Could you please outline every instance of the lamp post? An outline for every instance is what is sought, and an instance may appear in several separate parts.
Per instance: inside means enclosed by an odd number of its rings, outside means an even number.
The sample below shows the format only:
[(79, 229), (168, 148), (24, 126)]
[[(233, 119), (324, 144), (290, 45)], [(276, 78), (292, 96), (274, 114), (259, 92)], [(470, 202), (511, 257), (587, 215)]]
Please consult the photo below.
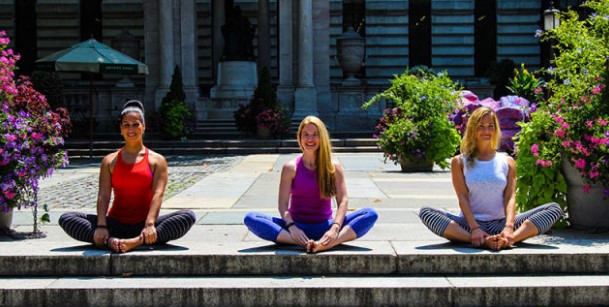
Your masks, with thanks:
[(553, 1), (550, 1), (550, 7), (543, 12), (544, 18), (544, 30), (547, 31), (557, 28), (560, 24), (560, 19), (559, 15), (560, 11), (558, 9), (554, 8)]
[[(543, 23), (545, 32), (555, 29), (560, 25), (560, 14), (559, 16), (560, 11), (554, 7), (553, 1), (551, 1), (548, 9), (544, 10), (543, 15)], [(543, 64), (544, 67), (550, 67), (550, 61), (554, 56), (554, 47), (555, 41), (552, 37), (548, 42), (546, 47), (544, 49), (544, 55), (545, 53)]]

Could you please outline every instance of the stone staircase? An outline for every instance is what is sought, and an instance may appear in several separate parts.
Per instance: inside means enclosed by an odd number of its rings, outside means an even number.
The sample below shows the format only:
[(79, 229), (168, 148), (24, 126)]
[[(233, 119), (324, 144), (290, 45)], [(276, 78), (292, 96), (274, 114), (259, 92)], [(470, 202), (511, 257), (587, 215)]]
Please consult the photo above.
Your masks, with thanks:
[[(202, 240), (196, 243), (156, 246), (154, 252), (146, 248), (126, 254), (114, 254), (83, 245), (56, 248), (57, 244), (37, 243), (35, 248), (22, 244), (12, 249), (0, 251), (0, 306), (211, 306), (584, 306), (609, 304), (609, 254), (594, 247), (598, 240), (567, 242), (544, 249), (536, 248), (537, 241), (529, 246), (496, 253), (459, 245), (449, 248), (439, 248), (415, 242), (397, 241), (358, 241), (340, 247), (332, 252), (309, 255), (296, 248), (271, 245), (259, 242), (208, 242)], [(195, 226), (191, 238), (205, 238), (207, 230)]]
[[(296, 139), (278, 140), (234, 139), (189, 139), (184, 141), (174, 140), (163, 140), (146, 136), (145, 141), (146, 146), (159, 153), (165, 155), (228, 154), (255, 154), (278, 153), (293, 153), (300, 152)], [(67, 140), (65, 147), (70, 158), (88, 158), (91, 152), (93, 157), (99, 158), (123, 146), (123, 139), (116, 138), (114, 139), (94, 140), (92, 150), (89, 149), (89, 141), (84, 139)], [(356, 139), (332, 139), (332, 143), (334, 152), (379, 152), (375, 139)]]

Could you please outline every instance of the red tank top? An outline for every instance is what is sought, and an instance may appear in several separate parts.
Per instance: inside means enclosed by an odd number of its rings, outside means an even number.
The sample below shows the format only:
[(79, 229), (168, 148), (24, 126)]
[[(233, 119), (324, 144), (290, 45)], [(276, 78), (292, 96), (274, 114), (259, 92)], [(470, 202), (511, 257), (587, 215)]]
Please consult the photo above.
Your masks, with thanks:
[(108, 216), (125, 224), (134, 224), (145, 221), (149, 210), (152, 198), (152, 190), (153, 176), (149, 161), (149, 150), (145, 147), (145, 154), (142, 160), (134, 164), (129, 164), (124, 162), (121, 157), (122, 149), (118, 153), (117, 159), (111, 179), (112, 186), (114, 194), (114, 201), (109, 211)]

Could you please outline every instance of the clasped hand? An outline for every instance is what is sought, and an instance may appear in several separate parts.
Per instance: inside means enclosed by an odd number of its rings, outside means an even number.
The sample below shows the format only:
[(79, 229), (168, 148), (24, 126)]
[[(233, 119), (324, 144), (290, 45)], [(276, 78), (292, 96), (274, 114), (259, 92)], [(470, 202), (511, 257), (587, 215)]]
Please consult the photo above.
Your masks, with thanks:
[(141, 233), (142, 236), (144, 240), (144, 243), (150, 245), (150, 244), (154, 244), (157, 240), (157, 234), (156, 227), (153, 225), (147, 225), (149, 226), (145, 226)]

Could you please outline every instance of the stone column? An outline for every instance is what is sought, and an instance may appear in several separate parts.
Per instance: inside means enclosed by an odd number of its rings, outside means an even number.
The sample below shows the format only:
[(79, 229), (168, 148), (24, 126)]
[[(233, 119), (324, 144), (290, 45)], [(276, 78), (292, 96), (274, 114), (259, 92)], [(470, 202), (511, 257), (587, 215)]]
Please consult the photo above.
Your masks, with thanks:
[(270, 40), (269, 9), (269, 0), (258, 0), (258, 23), (257, 27), (258, 37), (258, 67), (261, 68), (265, 66), (270, 67), (270, 48), (271, 44)]
[(279, 42), (278, 46), (279, 50), (279, 83), (277, 91), (279, 103), (284, 107), (294, 111), (294, 89), (295, 91), (293, 76), (293, 21), (293, 0), (279, 0)]
[(159, 41), (159, 31), (158, 18), (159, 14), (158, 3), (155, 1), (144, 1), (142, 5), (144, 14), (144, 48), (146, 63), (148, 67), (149, 74), (146, 75), (145, 84), (145, 98), (143, 102), (145, 105), (146, 110), (153, 111), (157, 109), (155, 97), (160, 82), (159, 78), (160, 74), (159, 59), (160, 46)]
[(318, 110), (325, 121), (329, 121), (330, 118), (333, 118), (337, 108), (336, 104), (332, 103), (330, 92), (330, 9), (329, 1), (315, 1), (313, 5), (313, 27), (314, 37), (313, 41), (314, 67), (314, 82), (317, 93), (317, 104)]
[(217, 70), (219, 61), (222, 55), (224, 46), (224, 41), (222, 33), (221, 28), (225, 23), (225, 0), (213, 0), (212, 10), (213, 8), (212, 17), (212, 23), (213, 21), (212, 30), (212, 41), (213, 39), (212, 48), (212, 75), (217, 85), (218, 81), (218, 72)]
[(158, 64), (160, 67), (160, 71), (159, 86), (155, 94), (155, 104), (156, 108), (160, 107), (163, 98), (169, 90), (169, 88), (173, 71), (175, 65), (173, 43), (174, 43), (173, 30), (173, 0), (158, 0), (159, 16), (159, 52), (160, 56)]
[(300, 44), (298, 48), (299, 52), (297, 88), (295, 94), (295, 110), (293, 115), (293, 119), (301, 119), (308, 115), (317, 115), (317, 101), (316, 92), (313, 75), (313, 63), (314, 59), (313, 52), (313, 31), (312, 0), (299, 0), (299, 17), (298, 15), (299, 28), (298, 35)]
[(197, 118), (204, 119), (206, 116), (205, 105), (199, 106), (197, 102), (199, 96), (198, 83), (198, 64), (196, 14), (196, 5), (195, 0), (180, 0), (181, 4), (180, 9), (180, 17), (181, 25), (180, 29), (181, 43), (181, 59), (180, 59), (183, 83), (186, 96), (186, 102), (189, 107), (194, 108), (197, 114)]

